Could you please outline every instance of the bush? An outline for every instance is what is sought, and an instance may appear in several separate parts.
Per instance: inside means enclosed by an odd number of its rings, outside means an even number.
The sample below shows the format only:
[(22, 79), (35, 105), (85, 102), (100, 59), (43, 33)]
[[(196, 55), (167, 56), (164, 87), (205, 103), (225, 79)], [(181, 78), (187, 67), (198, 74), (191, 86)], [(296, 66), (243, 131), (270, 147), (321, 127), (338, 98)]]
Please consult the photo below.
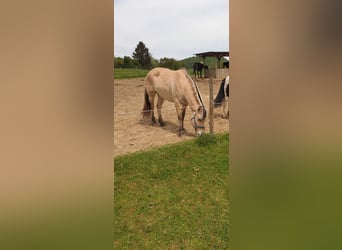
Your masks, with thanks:
[(124, 63), (124, 59), (120, 57), (114, 57), (114, 68), (123, 68)]
[(181, 64), (176, 60), (172, 58), (168, 58), (164, 57), (165, 58), (161, 58), (159, 62), (159, 66), (161, 67), (168, 68), (174, 70), (178, 70), (181, 66)]

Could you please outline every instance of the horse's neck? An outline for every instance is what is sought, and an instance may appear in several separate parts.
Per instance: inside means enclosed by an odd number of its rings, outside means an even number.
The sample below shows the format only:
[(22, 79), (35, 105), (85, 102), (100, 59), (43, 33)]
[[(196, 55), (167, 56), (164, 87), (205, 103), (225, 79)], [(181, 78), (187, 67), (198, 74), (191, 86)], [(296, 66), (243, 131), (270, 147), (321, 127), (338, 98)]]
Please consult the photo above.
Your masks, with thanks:
[(193, 112), (197, 111), (200, 106), (204, 106), (204, 104), (202, 103), (200, 95), (199, 90), (196, 84), (187, 73), (185, 70), (184, 72), (189, 84), (187, 86), (188, 89), (184, 93), (185, 98), (190, 108)]
[(200, 100), (199, 94), (195, 87), (191, 85), (190, 87), (190, 91), (187, 91), (185, 95), (185, 97), (190, 108), (193, 112), (197, 111), (200, 106), (203, 106)]
[(196, 112), (200, 106), (202, 106), (198, 101), (194, 101), (194, 97), (189, 100), (188, 101), (189, 106), (192, 111), (192, 112)]

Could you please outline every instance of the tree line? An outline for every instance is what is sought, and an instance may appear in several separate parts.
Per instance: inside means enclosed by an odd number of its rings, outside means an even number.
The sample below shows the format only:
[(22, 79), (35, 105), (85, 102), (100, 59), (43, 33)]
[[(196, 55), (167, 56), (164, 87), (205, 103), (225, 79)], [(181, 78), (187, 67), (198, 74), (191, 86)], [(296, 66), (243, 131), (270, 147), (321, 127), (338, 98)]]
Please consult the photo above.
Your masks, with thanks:
[(132, 57), (128, 56), (120, 57), (114, 57), (114, 68), (134, 68), (147, 69), (151, 69), (155, 67), (162, 67), (171, 69), (176, 70), (180, 68), (185, 66), (184, 63), (180, 62), (173, 58), (169, 58), (165, 57), (158, 60), (152, 57), (152, 56), (145, 44), (140, 40), (137, 46), (132, 54)]

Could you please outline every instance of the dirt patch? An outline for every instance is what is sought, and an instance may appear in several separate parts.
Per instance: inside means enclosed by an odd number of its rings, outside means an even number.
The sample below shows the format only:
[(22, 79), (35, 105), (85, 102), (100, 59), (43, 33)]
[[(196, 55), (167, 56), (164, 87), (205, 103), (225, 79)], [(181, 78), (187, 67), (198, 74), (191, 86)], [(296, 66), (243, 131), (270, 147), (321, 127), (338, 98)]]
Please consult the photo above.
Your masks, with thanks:
[[(165, 123), (164, 128), (157, 125), (152, 126), (151, 121), (142, 119), (141, 112), (144, 100), (144, 78), (136, 78), (132, 79), (122, 79), (114, 80), (114, 156), (147, 149), (166, 144), (192, 139), (195, 137), (195, 132), (190, 122), (192, 113), (188, 107), (184, 122), (184, 127), (187, 133), (181, 137), (178, 136), (178, 121), (174, 104), (169, 102), (165, 101), (163, 105), (162, 112)], [(215, 133), (224, 132), (229, 130), (229, 120), (221, 118), (222, 113), (221, 109), (214, 109), (214, 129)], [(209, 108), (209, 90), (208, 79), (196, 80), (208, 111)], [(220, 86), (221, 80), (215, 80), (214, 85), (214, 98)], [(208, 118), (206, 124), (206, 132), (209, 132)]]

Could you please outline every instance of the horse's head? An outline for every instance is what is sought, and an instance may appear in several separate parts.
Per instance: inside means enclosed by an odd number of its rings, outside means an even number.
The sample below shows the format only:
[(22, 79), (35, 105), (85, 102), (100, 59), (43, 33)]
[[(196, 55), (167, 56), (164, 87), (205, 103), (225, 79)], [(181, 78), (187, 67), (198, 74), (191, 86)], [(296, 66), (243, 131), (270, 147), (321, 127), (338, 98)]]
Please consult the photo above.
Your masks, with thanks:
[(192, 123), (193, 126), (196, 132), (197, 136), (198, 136), (205, 132), (205, 125), (204, 127), (206, 116), (206, 110), (204, 106), (200, 106), (197, 111), (195, 111), (191, 119)]

